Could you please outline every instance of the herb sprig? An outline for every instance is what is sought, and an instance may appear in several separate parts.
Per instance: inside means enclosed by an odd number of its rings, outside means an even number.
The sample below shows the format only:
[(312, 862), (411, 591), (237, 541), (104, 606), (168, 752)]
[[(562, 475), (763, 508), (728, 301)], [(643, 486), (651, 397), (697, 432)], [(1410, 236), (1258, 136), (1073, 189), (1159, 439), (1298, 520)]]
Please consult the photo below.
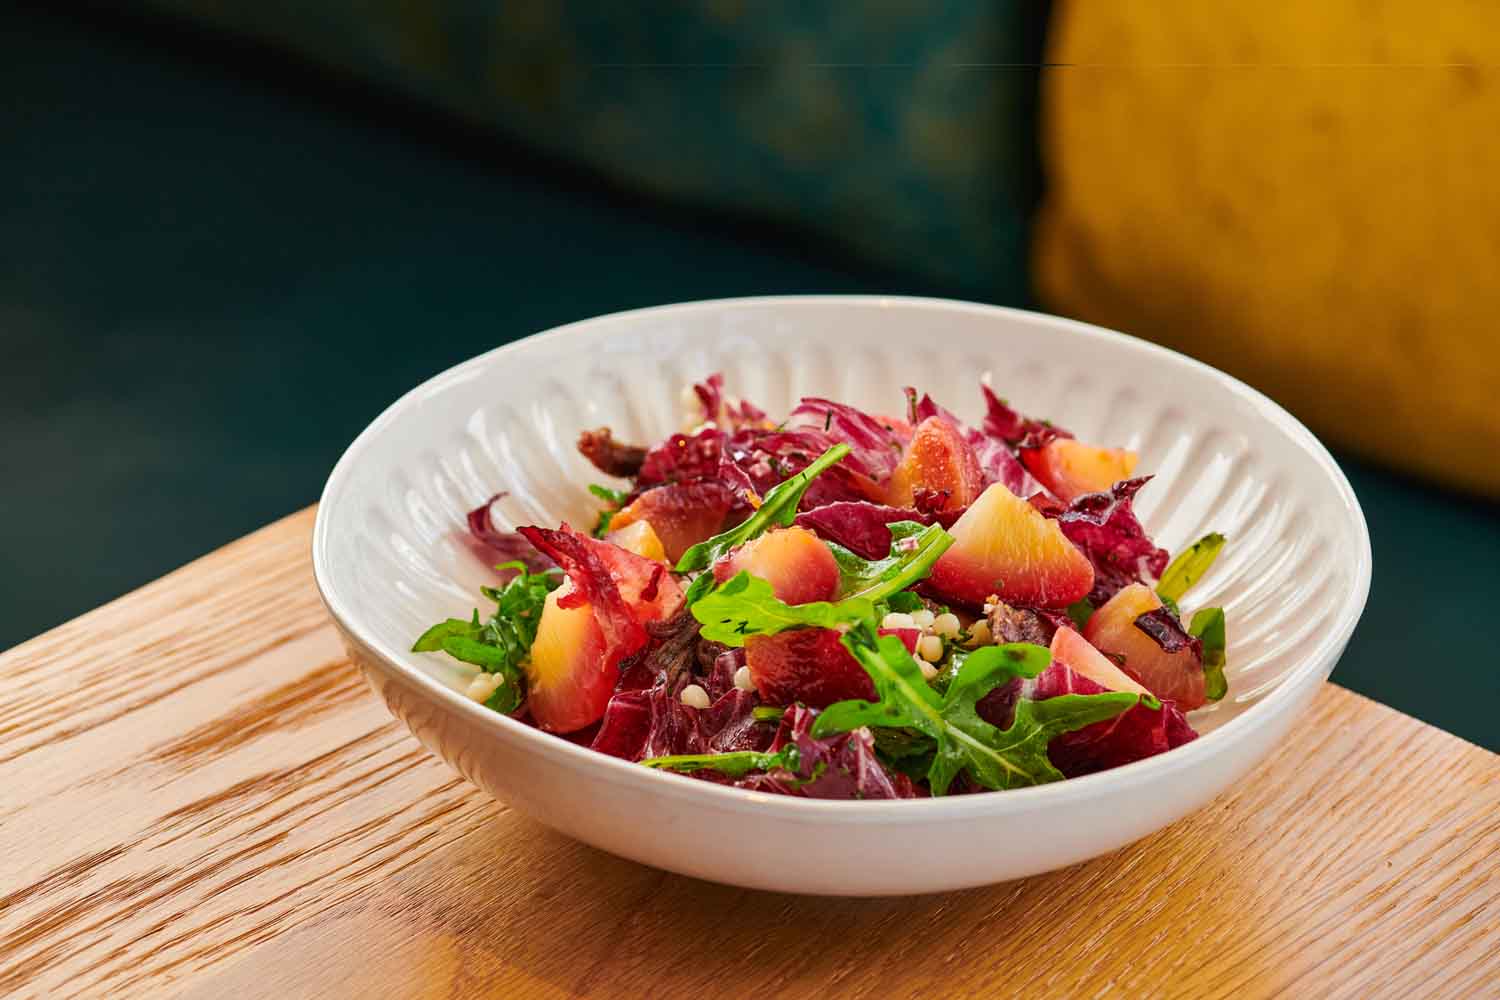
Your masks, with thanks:
[[(737, 546), (759, 535), (773, 526), (789, 526), (793, 521), (802, 498), (813, 479), (850, 453), (849, 446), (841, 443), (830, 448), (800, 472), (767, 491), (758, 509), (736, 527), (694, 545), (685, 551), (674, 568), (677, 573), (685, 573), (703, 570)], [(703, 595), (713, 584), (713, 579), (700, 577), (689, 590), (686, 598), (689, 604)]]
[(477, 608), (470, 620), (448, 619), (431, 627), (418, 638), (411, 649), (415, 652), (442, 652), (489, 673), (502, 675), (502, 682), (484, 704), (507, 715), (519, 708), (525, 693), (525, 679), (521, 666), (534, 643), (545, 599), (562, 581), (561, 572), (554, 569), (536, 573), (529, 573), (524, 563), (516, 561), (496, 567), (501, 570), (517, 570), (517, 575), (501, 587), (481, 587), (482, 593), (498, 605), (489, 620), (481, 622)]
[(1137, 704), (1141, 696), (1127, 692), (1059, 696), (1039, 702), (1022, 698), (1016, 705), (1014, 722), (1004, 731), (980, 718), (976, 702), (998, 686), (1017, 677), (1034, 678), (1051, 663), (1047, 649), (1026, 643), (985, 647), (969, 654), (942, 695), (928, 685), (915, 661), (898, 638), (878, 636), (869, 622), (862, 622), (849, 631), (842, 641), (874, 681), (878, 701), (853, 700), (834, 703), (820, 714), (811, 731), (815, 739), (867, 725), (877, 730), (896, 728), (912, 730), (931, 741), (933, 752), (926, 776), (932, 795), (944, 795), (963, 772), (979, 785), (996, 790), (1047, 783), (1063, 778), (1047, 757), (1047, 745), (1054, 737), (1114, 717)]

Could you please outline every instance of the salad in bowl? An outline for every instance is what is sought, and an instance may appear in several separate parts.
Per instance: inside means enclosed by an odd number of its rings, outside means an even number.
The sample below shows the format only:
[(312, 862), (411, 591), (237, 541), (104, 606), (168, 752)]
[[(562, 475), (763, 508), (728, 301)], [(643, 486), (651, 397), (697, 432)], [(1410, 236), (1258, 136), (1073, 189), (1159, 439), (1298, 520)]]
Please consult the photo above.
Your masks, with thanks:
[(1215, 532), (1173, 555), (1153, 544), (1131, 507), (1150, 479), (1129, 450), (1077, 439), (1059, 425), (1023, 416), (983, 384), (984, 420), (973, 427), (913, 388), (887, 413), (869, 413), (827, 398), (805, 397), (781, 420), (728, 393), (718, 374), (690, 387), (683, 430), (649, 446), (617, 440), (608, 426), (581, 432), (577, 447), (608, 483), (578, 483), (601, 502), (596, 522), (499, 529), (490, 511), (503, 493), (468, 514), (468, 544), (498, 572), (483, 594), (494, 609), (441, 621), (415, 639), (414, 651), (452, 657), (474, 669), (466, 694), (489, 708), (600, 753), (700, 780), (782, 795), (824, 799), (891, 799), (993, 792), (1065, 780), (1162, 754), (1197, 738), (1189, 714), (1225, 696), (1226, 628), (1222, 608), (1192, 606), (1188, 593), (1226, 544)]

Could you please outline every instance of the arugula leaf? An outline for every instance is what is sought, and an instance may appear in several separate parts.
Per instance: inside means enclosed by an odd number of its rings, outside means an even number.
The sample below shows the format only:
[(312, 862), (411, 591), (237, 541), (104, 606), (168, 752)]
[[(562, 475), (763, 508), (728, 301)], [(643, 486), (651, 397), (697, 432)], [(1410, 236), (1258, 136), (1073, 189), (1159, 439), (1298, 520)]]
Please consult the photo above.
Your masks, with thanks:
[(629, 495), (627, 492), (617, 490), (598, 484), (590, 484), (587, 488), (590, 493), (596, 497), (618, 507), (622, 506)]
[(1077, 630), (1081, 632), (1095, 611), (1093, 604), (1085, 596), (1067, 607), (1065, 611), (1074, 624)]
[(904, 774), (914, 781), (925, 781), (934, 759), (934, 742), (915, 730), (891, 728), (879, 728), (872, 731), (878, 756), (888, 768)]
[(768, 771), (779, 768), (796, 774), (800, 766), (800, 754), (795, 743), (788, 743), (777, 752), (735, 751), (721, 753), (673, 755), (644, 759), (640, 763), (647, 767), (688, 773), (703, 770), (713, 770), (732, 778), (741, 778), (753, 771)]
[(472, 638), (480, 632), (481, 626), (476, 608), (473, 620), (457, 619), (449, 619), (432, 626), (418, 638), (412, 647), (413, 652), (431, 652), (442, 651), (444, 641), (450, 637), (459, 637)]
[(752, 717), (758, 721), (774, 721), (779, 722), (784, 716), (786, 712), (786, 708), (782, 706), (767, 706), (761, 705), (755, 706), (752, 710)]
[[(874, 601), (891, 598), (926, 577), (934, 563), (955, 541), (940, 525), (925, 526), (915, 522), (904, 521), (891, 523), (892, 546), (889, 556), (878, 560), (866, 560), (837, 543), (827, 542), (841, 573), (841, 593)], [(916, 607), (921, 607), (920, 600), (916, 598)]]
[(960, 773), (967, 772), (976, 783), (992, 789), (1005, 789), (1060, 780), (1062, 776), (1047, 758), (1047, 745), (1055, 736), (1116, 716), (1139, 702), (1139, 695), (1126, 692), (1063, 696), (1039, 702), (1019, 700), (1012, 725), (1003, 731), (980, 718), (975, 703), (999, 685), (1016, 677), (1035, 677), (1051, 663), (1047, 649), (1026, 643), (985, 647), (968, 654), (943, 695), (927, 685), (918, 666), (897, 637), (879, 637), (866, 621), (850, 631), (842, 641), (872, 678), (880, 701), (853, 700), (834, 703), (820, 714), (811, 731), (815, 738), (863, 727), (912, 729), (933, 741), (933, 757), (926, 776), (932, 795), (944, 795)]
[[(773, 525), (788, 526), (793, 522), (800, 502), (812, 480), (849, 453), (849, 446), (841, 443), (830, 448), (800, 472), (767, 491), (759, 508), (738, 526), (690, 547), (678, 561), (674, 572), (685, 573), (704, 569), (737, 546), (757, 536)], [(701, 577), (688, 592), (688, 604), (699, 597), (713, 584), (711, 579), (699, 589)]]
[(771, 635), (799, 626), (834, 627), (874, 617), (874, 603), (868, 599), (854, 598), (836, 603), (818, 602), (799, 605), (788, 605), (776, 598), (770, 583), (741, 570), (736, 576), (715, 588), (692, 605), (689, 610), (702, 625), (701, 638), (738, 647), (751, 635)]
[(922, 600), (917, 594), (908, 591), (902, 591), (891, 595), (885, 600), (891, 611), (909, 613), (919, 610), (925, 606)]
[(596, 524), (592, 531), (592, 536), (596, 538), (602, 538), (608, 533), (613, 519), (628, 497), (628, 493), (597, 484), (590, 484), (587, 488), (592, 495), (613, 505), (613, 507), (604, 509), (599, 512)]
[[(915, 529), (900, 536), (914, 540), (909, 548), (898, 541), (893, 544), (891, 557), (868, 562), (839, 546), (828, 544), (841, 568), (859, 566), (858, 592), (835, 603), (825, 602), (789, 605), (777, 598), (769, 582), (743, 571), (733, 578), (701, 594), (688, 607), (694, 617), (703, 625), (702, 638), (732, 646), (742, 646), (749, 635), (772, 635), (794, 627), (809, 626), (832, 628), (874, 618), (876, 603), (893, 596), (927, 576), (932, 565), (954, 540), (938, 525), (927, 527), (911, 522), (901, 522)], [(700, 579), (708, 578), (712, 586), (711, 574), (705, 573)]]
[(1225, 543), (1225, 536), (1215, 531), (1206, 535), (1178, 554), (1165, 569), (1157, 585), (1158, 596), (1175, 607), (1177, 602), (1211, 567)]
[(488, 621), (481, 622), (478, 610), (474, 611), (471, 620), (449, 619), (432, 626), (412, 646), (414, 652), (444, 652), (458, 660), (477, 666), (485, 672), (502, 674), (504, 681), (485, 703), (488, 707), (507, 714), (518, 709), (524, 696), (524, 674), (521, 667), (534, 642), (543, 604), (548, 594), (562, 582), (562, 574), (557, 570), (529, 573), (522, 562), (501, 564), (497, 569), (517, 571), (517, 575), (501, 588), (483, 587), (481, 593), (497, 603), (497, 609)]
[(1205, 696), (1211, 701), (1217, 701), (1223, 698), (1227, 692), (1228, 686), (1224, 671), (1226, 664), (1226, 624), (1223, 608), (1213, 607), (1200, 609), (1193, 615), (1188, 632), (1202, 641), (1203, 666), (1205, 674)]

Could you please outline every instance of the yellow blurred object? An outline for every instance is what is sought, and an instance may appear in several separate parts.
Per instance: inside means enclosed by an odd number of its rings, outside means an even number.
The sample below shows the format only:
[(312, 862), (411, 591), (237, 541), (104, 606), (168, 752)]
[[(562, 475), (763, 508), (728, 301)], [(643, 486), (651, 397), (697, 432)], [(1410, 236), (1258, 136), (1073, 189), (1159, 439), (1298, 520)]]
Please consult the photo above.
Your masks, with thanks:
[(1039, 298), (1056, 311), (1145, 336), (1224, 368), (1280, 400), (1331, 442), (1455, 485), (1500, 496), (1500, 3), (1476, 2), (1430, 5), (1333, 0), (1232, 5), (1190, 3), (1110, 4), (1063, 0), (1056, 5), (1043, 82), (1043, 148), (1048, 175), (1047, 200), (1039, 220), (1033, 265)]

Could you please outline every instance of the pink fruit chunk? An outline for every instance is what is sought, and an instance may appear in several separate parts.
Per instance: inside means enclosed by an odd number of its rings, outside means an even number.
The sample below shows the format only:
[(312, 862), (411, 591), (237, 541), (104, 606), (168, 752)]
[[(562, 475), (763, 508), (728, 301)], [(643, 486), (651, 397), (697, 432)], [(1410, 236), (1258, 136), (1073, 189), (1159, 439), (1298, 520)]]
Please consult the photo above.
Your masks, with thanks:
[[(572, 557), (570, 578), (546, 598), (532, 650), (526, 665), (529, 710), (540, 729), (566, 734), (585, 727), (601, 718), (620, 677), (620, 662), (647, 640), (641, 625), (673, 615), (683, 601), (681, 587), (665, 566), (611, 543), (565, 531), (550, 533), (552, 541), (568, 547), (557, 552)], [(580, 580), (590, 589), (578, 590)]]
[(991, 484), (948, 531), (956, 541), (934, 566), (929, 582), (932, 589), (946, 598), (972, 606), (981, 605), (990, 594), (1008, 603), (1034, 607), (1064, 607), (1089, 594), (1094, 582), (1093, 566), (1080, 550), (1069, 541), (1054, 520), (1047, 519), (1028, 502), (1009, 491), (1002, 483)]
[(1175, 702), (1182, 711), (1192, 711), (1206, 702), (1202, 664), (1192, 649), (1185, 648), (1169, 653), (1145, 632), (1135, 626), (1135, 619), (1162, 606), (1154, 591), (1138, 582), (1122, 589), (1091, 616), (1084, 629), (1084, 636), (1095, 648), (1108, 655), (1122, 658), (1124, 671), (1135, 677), (1158, 698)]
[(571, 590), (571, 583), (566, 583), (546, 598), (535, 641), (526, 667), (529, 711), (539, 727), (552, 732), (567, 733), (588, 726), (602, 716), (618, 679), (618, 666), (625, 650), (611, 651), (589, 603), (567, 608), (558, 606), (558, 600)]
[(894, 506), (907, 507), (918, 505), (933, 511), (958, 511), (974, 502), (983, 488), (983, 474), (973, 450), (953, 423), (939, 416), (931, 416), (918, 424), (888, 485), (887, 502)]
[(658, 562), (665, 562), (666, 556), (665, 549), (649, 521), (643, 519), (636, 521), (618, 530), (613, 530), (606, 536), (606, 540), (636, 555)]
[(1108, 491), (1115, 483), (1130, 478), (1138, 459), (1136, 452), (1120, 449), (1095, 447), (1071, 438), (1055, 438), (1039, 448), (1022, 449), (1020, 458), (1029, 472), (1053, 495), (1066, 502), (1088, 493)]
[(613, 517), (610, 528), (617, 531), (626, 528), (640, 520), (648, 521), (663, 546), (667, 558), (675, 562), (689, 547), (720, 532), (730, 510), (736, 502), (736, 496), (729, 486), (718, 482), (674, 483), (647, 490)]
[(1054, 661), (1089, 679), (1110, 691), (1132, 692), (1144, 695), (1151, 693), (1142, 685), (1121, 670), (1074, 629), (1065, 627), (1058, 629), (1053, 638), (1050, 649)]
[(714, 567), (715, 578), (722, 582), (744, 571), (769, 582), (778, 599), (792, 605), (831, 600), (837, 595), (840, 581), (838, 566), (826, 544), (814, 532), (801, 527), (794, 526), (768, 532), (743, 544)]
[(838, 631), (819, 628), (801, 628), (770, 635), (752, 635), (746, 642), (747, 665), (758, 693), (767, 704), (788, 705), (799, 702), (814, 708), (822, 708), (837, 701), (853, 698), (874, 699), (875, 691), (869, 676), (843, 645)]
[[(751, 636), (746, 643), (747, 665), (762, 701), (775, 705), (790, 705), (799, 702), (814, 708), (823, 708), (837, 701), (854, 698), (873, 699), (876, 692), (868, 674), (842, 644), (840, 633), (831, 629), (803, 628), (766, 636)], [(879, 636), (896, 636), (913, 656), (920, 632), (915, 629), (878, 629)]]

